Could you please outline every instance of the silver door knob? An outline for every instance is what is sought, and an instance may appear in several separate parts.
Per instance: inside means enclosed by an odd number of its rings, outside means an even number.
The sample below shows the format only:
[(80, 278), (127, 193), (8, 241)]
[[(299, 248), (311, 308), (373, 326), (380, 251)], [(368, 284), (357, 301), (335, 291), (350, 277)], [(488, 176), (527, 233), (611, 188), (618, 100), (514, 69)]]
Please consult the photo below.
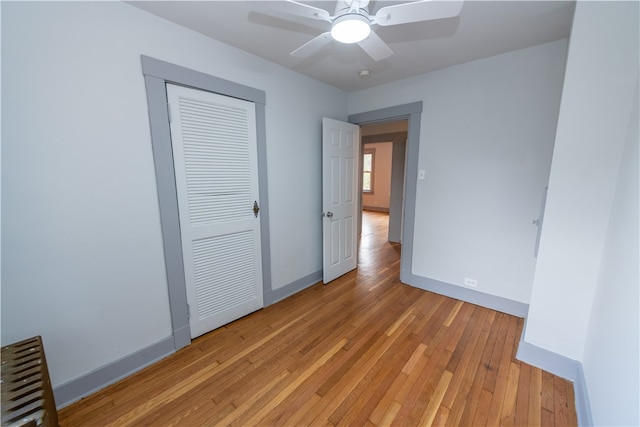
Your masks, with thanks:
[(333, 213), (332, 212), (328, 212), (327, 211), (326, 216), (329, 218), (333, 217)]

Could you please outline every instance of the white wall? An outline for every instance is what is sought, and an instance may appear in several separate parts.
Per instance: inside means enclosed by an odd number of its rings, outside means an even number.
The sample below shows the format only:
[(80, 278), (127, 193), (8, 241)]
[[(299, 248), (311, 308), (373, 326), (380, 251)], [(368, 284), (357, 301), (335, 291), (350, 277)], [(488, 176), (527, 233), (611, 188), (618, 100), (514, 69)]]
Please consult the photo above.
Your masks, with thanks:
[(43, 335), (54, 387), (64, 383), (171, 336), (171, 330), (155, 178), (145, 92), (140, 60), (142, 54), (267, 91), (266, 120), (273, 285), (275, 289), (321, 269), (320, 166), (321, 116), (346, 119), (346, 93), (234, 49), (119, 2), (2, 2), (2, 344), (39, 334)]
[(577, 361), (582, 361), (593, 302), (599, 275), (616, 182), (638, 77), (638, 2), (578, 2), (575, 15), (568, 55), (566, 74), (552, 164), (546, 210), (525, 338), (527, 342)]
[(578, 2), (569, 47), (566, 74), (551, 172), (549, 194), (525, 338), (526, 342), (582, 363), (586, 388), (591, 404), (591, 411), (595, 425), (639, 425), (638, 403), (640, 399), (639, 380), (639, 309), (638, 162), (638, 84), (640, 40), (638, 2)]
[(639, 129), (638, 87), (628, 129), (627, 140), (624, 148), (604, 247), (601, 267), (595, 290), (590, 322), (587, 333), (583, 364), (595, 425), (640, 425), (640, 371), (639, 367), (640, 355), (640, 297), (639, 286), (640, 280), (639, 267), (640, 253), (639, 224), (640, 220), (639, 203)]
[(547, 183), (561, 91), (566, 52), (566, 39), (468, 63), (351, 94), (349, 98), (349, 113), (353, 114), (422, 100), (424, 104), (421, 122), (419, 161), (418, 168), (426, 170), (426, 180), (417, 182), (413, 266), (413, 274), (459, 286), (463, 285), (465, 277), (478, 279), (478, 291), (525, 303), (529, 302), (535, 262), (533, 255), (536, 233), (532, 220), (538, 217), (543, 189)]
[(393, 142), (383, 142), (381, 143), (368, 143), (364, 145), (364, 150), (375, 150), (374, 159), (374, 174), (373, 193), (363, 193), (362, 198), (362, 204), (364, 208), (384, 209), (388, 210), (390, 206), (391, 174), (391, 167)]

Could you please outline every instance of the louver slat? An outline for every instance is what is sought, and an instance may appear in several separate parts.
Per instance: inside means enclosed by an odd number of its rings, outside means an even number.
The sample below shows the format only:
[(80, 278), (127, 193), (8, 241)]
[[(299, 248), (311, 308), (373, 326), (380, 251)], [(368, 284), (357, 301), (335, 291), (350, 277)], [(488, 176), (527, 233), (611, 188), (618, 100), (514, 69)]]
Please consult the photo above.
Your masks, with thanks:
[(254, 243), (253, 234), (248, 231), (193, 241), (193, 250), (196, 286), (198, 306), (197, 311), (199, 320), (215, 314), (248, 301), (256, 297), (255, 277), (254, 250)]
[(180, 108), (190, 223), (194, 226), (252, 218), (252, 210), (249, 147), (248, 122), (246, 110), (180, 97)]

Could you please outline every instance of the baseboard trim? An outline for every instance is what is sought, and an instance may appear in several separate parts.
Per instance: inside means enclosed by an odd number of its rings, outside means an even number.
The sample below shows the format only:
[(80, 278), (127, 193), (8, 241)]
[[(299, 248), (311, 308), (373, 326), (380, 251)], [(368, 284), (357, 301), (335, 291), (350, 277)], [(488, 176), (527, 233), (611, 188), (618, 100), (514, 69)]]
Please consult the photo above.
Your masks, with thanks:
[(80, 377), (54, 388), (53, 390), (57, 408), (60, 409), (73, 403), (150, 365), (175, 352), (174, 347), (174, 337), (170, 336), (150, 346), (103, 366)]
[[(517, 359), (528, 364), (537, 367), (574, 383), (575, 403), (578, 425), (583, 426), (594, 426), (590, 407), (591, 408), (582, 364), (579, 362), (556, 353), (527, 342), (521, 338), (516, 355)], [(524, 338), (524, 328), (522, 335)]]
[[(190, 331), (187, 327), (174, 331), (173, 335), (147, 347), (94, 370), (82, 376), (58, 386), (53, 390), (57, 408), (61, 409), (103, 388), (129, 376), (158, 361), (174, 353), (176, 349), (189, 345), (191, 341)], [(300, 291), (317, 283), (322, 280), (322, 269), (295, 281), (281, 288), (271, 291), (270, 298), (274, 303), (284, 299)]]
[(322, 280), (323, 276), (322, 269), (313, 273), (303, 277), (289, 284), (277, 289), (273, 290), (271, 295), (272, 303), (276, 303), (309, 287), (317, 283)]
[(576, 381), (574, 383), (575, 402), (578, 421), (578, 425), (583, 426), (594, 426), (594, 423), (591, 411), (590, 399), (589, 399), (587, 387), (582, 364), (579, 363)]
[(575, 383), (578, 376), (579, 362), (522, 340), (521, 340), (515, 357), (519, 360), (544, 370), (548, 372)]
[[(54, 388), (53, 392), (58, 409), (63, 408), (164, 358), (175, 352), (175, 337), (171, 336), (143, 349), (108, 364), (76, 379)], [(593, 426), (593, 421), (584, 372), (581, 363), (524, 341), (525, 325), (516, 355), (517, 359), (568, 380), (574, 383), (576, 412), (579, 426)], [(526, 318), (528, 311), (528, 305), (515, 301), (463, 288), (443, 282), (414, 275), (406, 271), (401, 271), (401, 281), (415, 287), (520, 317)], [(280, 301), (317, 283), (322, 280), (322, 269), (295, 281), (285, 286), (272, 291), (272, 303)]]
[(173, 330), (174, 348), (176, 351), (191, 344), (191, 335), (190, 326), (188, 323), (187, 325), (177, 329)]
[(436, 280), (412, 274), (410, 271), (403, 270), (401, 273), (401, 281), (412, 286), (477, 305), (526, 319), (528, 313), (529, 305), (524, 303), (497, 296), (492, 295), (471, 289), (465, 288)]

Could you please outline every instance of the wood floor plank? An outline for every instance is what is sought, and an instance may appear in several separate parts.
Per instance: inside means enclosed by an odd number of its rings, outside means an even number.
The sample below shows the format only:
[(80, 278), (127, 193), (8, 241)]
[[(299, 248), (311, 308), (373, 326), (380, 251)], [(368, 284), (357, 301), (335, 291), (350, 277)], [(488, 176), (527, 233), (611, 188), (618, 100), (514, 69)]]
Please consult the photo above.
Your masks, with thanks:
[(367, 373), (332, 415), (329, 421), (336, 421), (336, 425), (361, 425), (369, 419), (371, 413), (380, 401), (389, 387), (400, 372), (399, 369), (403, 361), (407, 360), (415, 344), (411, 336), (407, 336), (405, 328), (405, 336), (396, 341), (396, 345), (384, 354)]
[(510, 362), (513, 360), (512, 355), (512, 347), (514, 344), (516, 329), (517, 325), (516, 322), (509, 322), (507, 334), (502, 351), (500, 353), (501, 358), (500, 360), (494, 389), (492, 390), (493, 396), (487, 421), (488, 425), (499, 425), (503, 406), (505, 401), (505, 396), (508, 377), (510, 366)]
[(457, 315), (459, 311), (463, 304), (463, 302), (461, 301), (457, 301), (453, 309), (450, 314), (447, 318), (444, 323), (444, 326), (449, 327)]
[(529, 408), (528, 425), (535, 426), (541, 426), (542, 394), (542, 371), (537, 368), (533, 368), (531, 372), (529, 396)]
[(518, 384), (520, 372), (520, 364), (511, 362), (508, 376), (504, 402), (502, 408), (501, 419), (500, 424), (506, 426), (511, 426), (515, 424), (516, 407)]
[(442, 376), (453, 353), (445, 350), (435, 358), (437, 352), (427, 364), (414, 385), (409, 396), (403, 400), (403, 408), (401, 412), (405, 421), (405, 425), (417, 425), (422, 415), (426, 409), (430, 401), (432, 400), (437, 388), (438, 380)]
[(367, 372), (388, 349), (391, 348), (402, 332), (413, 319), (410, 315), (394, 332), (391, 336), (384, 335), (363, 356), (360, 363), (350, 370), (341, 381), (338, 387), (330, 391), (327, 396), (331, 399), (328, 404), (316, 417), (314, 422), (321, 422), (328, 421), (332, 413), (339, 407), (342, 402), (355, 387), (360, 380), (365, 376)]
[(246, 425), (258, 425), (266, 415), (269, 412), (276, 407), (288, 396), (295, 392), (295, 390), (321, 366), (323, 365), (347, 343), (345, 338), (328, 351), (311, 366), (295, 378), (288, 382), (286, 386), (277, 394), (271, 398), (268, 405), (265, 405), (244, 424)]
[(567, 425), (572, 426), (577, 424), (577, 415), (575, 410), (571, 410), (570, 406), (575, 400), (575, 391), (572, 383), (568, 381), (564, 381), (565, 385), (566, 395), (567, 396), (565, 405), (562, 409), (564, 410), (567, 415)]
[(554, 406), (555, 426), (569, 426), (569, 418), (566, 409), (568, 405), (566, 393), (566, 386), (564, 381), (558, 377), (554, 377)]
[(473, 352), (471, 358), (465, 363), (464, 367), (465, 371), (460, 373), (456, 372), (458, 378), (462, 378), (456, 383), (452, 382), (447, 393), (451, 393), (451, 399), (448, 403), (446, 395), (442, 404), (449, 408), (447, 419), (447, 425), (464, 425), (461, 420), (468, 404), (473, 406), (474, 402), (469, 397), (476, 373), (479, 369), (480, 361), (488, 339), (488, 332), (481, 331)]
[(379, 422), (375, 423), (375, 425), (380, 426), (388, 426), (392, 423), (402, 406), (397, 402), (393, 401)]
[(425, 410), (417, 425), (424, 426), (428, 426), (432, 425), (436, 414), (441, 404), (451, 382), (453, 375), (450, 371), (445, 370), (443, 373)]
[(420, 343), (402, 369), (402, 372), (408, 375), (411, 373), (422, 356), (423, 356), (427, 346), (423, 343)]
[[(460, 419), (460, 425), (466, 426), (471, 425), (479, 404), (481, 393), (483, 389), (485, 378), (489, 369), (489, 363), (494, 351), (498, 335), (491, 327), (482, 329), (488, 334), (487, 341), (485, 345), (474, 376), (464, 410)], [(492, 312), (492, 316), (488, 320), (485, 326), (490, 326), (494, 325), (495, 317), (496, 312)]]
[(266, 395), (290, 374), (288, 371), (280, 373), (280, 376), (276, 377), (270, 382), (266, 384), (258, 391), (248, 396), (240, 406), (234, 407), (235, 409), (229, 412), (225, 417), (220, 420), (215, 420), (215, 424), (220, 425), (228, 425), (232, 423), (241, 415), (247, 412), (252, 406), (256, 405), (257, 401)]
[(509, 319), (507, 315), (501, 313), (497, 315), (496, 324), (496, 330), (497, 340), (495, 344), (494, 350), (488, 363), (486, 376), (483, 384), (484, 389), (492, 393), (495, 388), (495, 385), (502, 358), (502, 352), (506, 338), (508, 329)]
[(374, 427), (394, 425), (549, 425), (576, 426), (576, 420), (572, 383), (515, 360), (515, 355), (523, 324), (522, 319), (405, 285), (399, 282), (400, 245), (386, 242), (388, 216), (380, 213), (364, 213), (358, 268), (327, 285), (318, 283), (286, 299), (193, 340), (190, 345), (157, 363), (59, 411), (59, 426), (170, 426), (257, 425), (264, 426), (353, 425)]
[(553, 375), (543, 370), (542, 375), (542, 391), (541, 404), (543, 408), (553, 413), (554, 409), (554, 396)]
[[(465, 365), (471, 356), (481, 328), (486, 312), (479, 310), (479, 314), (477, 316), (478, 321), (472, 322), (468, 322), (462, 336), (460, 338), (453, 349), (452, 354), (446, 369), (452, 372), (456, 372), (459, 365), (464, 369)], [(446, 400), (449, 408), (451, 403), (451, 397)], [(462, 378), (462, 376), (458, 376), (458, 378)]]
[(541, 425), (544, 426), (554, 426), (555, 424), (555, 418), (553, 413), (545, 408), (542, 408), (541, 417)]
[(477, 410), (474, 416), (474, 419), (472, 425), (475, 426), (484, 426), (491, 425), (487, 423), (491, 401), (493, 400), (493, 396), (491, 392), (487, 391), (486, 389), (482, 389), (478, 406)]
[(520, 370), (518, 388), (518, 393), (516, 403), (516, 413), (515, 424), (519, 426), (523, 426), (527, 425), (528, 421), (529, 396), (530, 388), (530, 378), (531, 366), (525, 363), (520, 363)]
[(320, 396), (314, 393), (299, 406), (294, 408), (287, 408), (292, 409), (291, 412), (285, 413), (274, 420), (274, 426), (299, 426), (308, 425), (301, 422), (301, 418), (312, 412), (311, 408), (316, 408), (322, 399)]
[[(447, 366), (447, 370), (457, 374), (448, 388), (447, 393), (443, 400), (443, 404), (449, 408), (453, 408), (453, 402), (458, 396), (459, 390), (463, 381), (468, 378), (473, 378), (473, 374), (467, 375), (471, 373), (466, 370), (475, 370), (477, 367), (477, 360), (481, 355), (488, 336), (486, 333), (481, 333), (481, 331), (487, 312), (482, 311), (477, 318), (477, 322), (470, 324), (471, 328), (468, 328), (470, 335), (462, 339), (456, 348), (452, 357)], [(459, 361), (455, 364), (451, 362), (455, 359)], [(475, 364), (469, 362), (475, 358)], [(476, 345), (480, 340), (480, 346)], [(457, 353), (460, 356), (456, 358)]]
[(440, 405), (438, 412), (432, 424), (434, 426), (446, 426), (449, 418), (450, 412), (449, 408), (443, 405)]

